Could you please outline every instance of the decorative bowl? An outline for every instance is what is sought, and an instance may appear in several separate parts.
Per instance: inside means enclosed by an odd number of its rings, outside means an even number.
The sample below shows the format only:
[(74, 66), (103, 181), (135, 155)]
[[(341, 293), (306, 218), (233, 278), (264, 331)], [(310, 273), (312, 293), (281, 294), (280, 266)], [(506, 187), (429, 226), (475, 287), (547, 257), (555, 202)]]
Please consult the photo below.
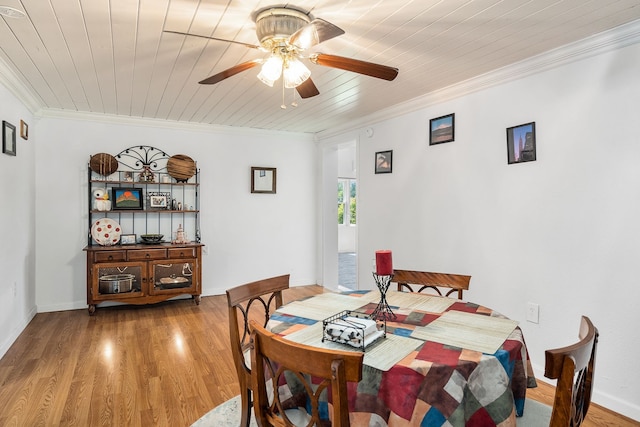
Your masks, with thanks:
[(164, 236), (163, 234), (141, 234), (140, 237), (144, 243), (156, 243), (161, 242)]

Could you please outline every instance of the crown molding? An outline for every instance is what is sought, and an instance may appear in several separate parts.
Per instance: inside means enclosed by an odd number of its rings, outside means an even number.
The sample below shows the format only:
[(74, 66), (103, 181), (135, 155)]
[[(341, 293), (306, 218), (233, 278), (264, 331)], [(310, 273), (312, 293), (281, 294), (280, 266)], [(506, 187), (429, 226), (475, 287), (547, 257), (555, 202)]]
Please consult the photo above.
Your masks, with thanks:
[(16, 98), (22, 102), (29, 112), (35, 115), (41, 109), (42, 101), (31, 92), (23, 85), (18, 77), (7, 64), (5, 60), (0, 56), (0, 81)]
[(640, 42), (640, 19), (632, 22), (524, 60), (472, 78), (450, 86), (415, 98), (403, 103), (395, 105), (339, 127), (330, 129), (316, 133), (316, 141), (321, 142), (347, 132), (353, 131), (393, 118), (420, 110), (433, 105), (465, 96), (479, 91), (550, 70), (568, 64), (611, 51), (623, 48)]

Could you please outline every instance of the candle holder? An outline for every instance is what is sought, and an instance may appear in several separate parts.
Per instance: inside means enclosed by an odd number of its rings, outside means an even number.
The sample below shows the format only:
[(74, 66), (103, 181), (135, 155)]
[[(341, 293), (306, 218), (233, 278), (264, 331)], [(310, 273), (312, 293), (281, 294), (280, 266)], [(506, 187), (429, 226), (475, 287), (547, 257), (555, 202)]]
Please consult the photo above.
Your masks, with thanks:
[(392, 311), (386, 299), (386, 293), (391, 282), (393, 274), (389, 275), (379, 275), (375, 272), (373, 272), (373, 276), (381, 295), (381, 299), (377, 306), (372, 313), (371, 316), (372, 319), (395, 320), (396, 316)]

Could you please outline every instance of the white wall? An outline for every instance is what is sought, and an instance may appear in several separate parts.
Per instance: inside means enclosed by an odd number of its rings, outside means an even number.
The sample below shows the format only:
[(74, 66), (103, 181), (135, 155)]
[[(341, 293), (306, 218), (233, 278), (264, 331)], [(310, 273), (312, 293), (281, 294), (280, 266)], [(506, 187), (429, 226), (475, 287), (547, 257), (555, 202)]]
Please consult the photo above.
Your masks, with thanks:
[[(370, 277), (370, 260), (376, 249), (392, 249), (395, 268), (450, 272), (472, 275), (471, 288), (465, 295), (468, 300), (491, 307), (520, 322), (538, 378), (542, 377), (545, 349), (567, 345), (577, 339), (580, 315), (589, 315), (601, 333), (596, 370), (594, 401), (640, 421), (640, 377), (637, 360), (640, 290), (636, 273), (640, 257), (640, 150), (637, 124), (640, 113), (640, 81), (638, 71), (640, 43), (531, 76), (438, 104), (373, 125), (374, 137), (359, 139), (359, 231), (358, 236), (359, 278)], [(506, 128), (533, 121), (537, 124), (537, 162), (507, 165)], [(428, 146), (428, 119), (455, 112), (456, 116), (455, 142)], [(373, 174), (374, 152), (393, 149), (393, 174)], [(540, 324), (525, 322), (525, 306), (528, 301), (540, 304)], [(360, 283), (360, 288), (374, 288), (371, 279)], [(335, 139), (349, 140), (354, 136), (345, 133)]]
[[(41, 119), (37, 127), (42, 140), (36, 156), (36, 246), (38, 257), (36, 272), (36, 300), (39, 312), (86, 307), (86, 263), (83, 248), (86, 244), (87, 222), (87, 164), (92, 153), (105, 152), (115, 155), (126, 148), (139, 144), (155, 146), (171, 154), (185, 154), (195, 159), (201, 171), (201, 220), (202, 238), (207, 254), (203, 256), (203, 295), (222, 294), (227, 288), (269, 276), (291, 273), (291, 286), (316, 283), (315, 206), (316, 146), (309, 135), (261, 132), (250, 130), (193, 130), (163, 127), (154, 122), (150, 126), (96, 122), (86, 118), (76, 120), (50, 117)], [(250, 166), (277, 167), (277, 191), (275, 195), (250, 193)]]
[[(34, 118), (18, 99), (0, 84), (0, 121), (6, 121), (16, 127), (16, 157), (9, 156), (0, 152), (0, 223), (4, 224), (0, 236), (0, 357), (5, 353), (35, 314), (35, 238), (34, 234), (35, 206), (34, 152), (39, 139)], [(20, 139), (20, 122), (22, 118), (29, 126), (29, 140)], [(2, 137), (0, 128), (0, 145)]]

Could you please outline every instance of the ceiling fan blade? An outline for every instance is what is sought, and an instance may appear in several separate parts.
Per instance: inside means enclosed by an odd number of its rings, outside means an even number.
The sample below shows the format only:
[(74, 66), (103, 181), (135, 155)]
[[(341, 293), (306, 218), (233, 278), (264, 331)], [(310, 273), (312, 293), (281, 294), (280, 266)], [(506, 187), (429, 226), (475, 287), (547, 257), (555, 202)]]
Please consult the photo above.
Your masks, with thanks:
[(296, 87), (296, 89), (301, 98), (306, 99), (304, 98), (309, 98), (314, 96), (319, 95), (319, 91), (310, 77), (301, 84)]
[(329, 22), (319, 18), (312, 21), (298, 30), (289, 37), (289, 44), (293, 45), (300, 49), (307, 49), (332, 38), (339, 36), (345, 33), (342, 29)]
[(163, 30), (163, 32), (168, 33), (181, 35), (188, 36), (197, 37), (212, 40), (231, 43), (242, 45), (246, 47), (257, 49), (263, 49), (259, 46), (247, 43), (231, 40), (219, 38), (214, 37), (188, 33), (173, 31), (167, 30)]
[(263, 60), (257, 59), (242, 63), (209, 77), (199, 82), (201, 84), (214, 84), (219, 82), (234, 75), (252, 68), (262, 63)]
[(349, 58), (333, 55), (318, 53), (310, 56), (309, 60), (316, 64), (340, 69), (370, 76), (390, 81), (394, 80), (397, 76), (399, 70), (396, 68)]

